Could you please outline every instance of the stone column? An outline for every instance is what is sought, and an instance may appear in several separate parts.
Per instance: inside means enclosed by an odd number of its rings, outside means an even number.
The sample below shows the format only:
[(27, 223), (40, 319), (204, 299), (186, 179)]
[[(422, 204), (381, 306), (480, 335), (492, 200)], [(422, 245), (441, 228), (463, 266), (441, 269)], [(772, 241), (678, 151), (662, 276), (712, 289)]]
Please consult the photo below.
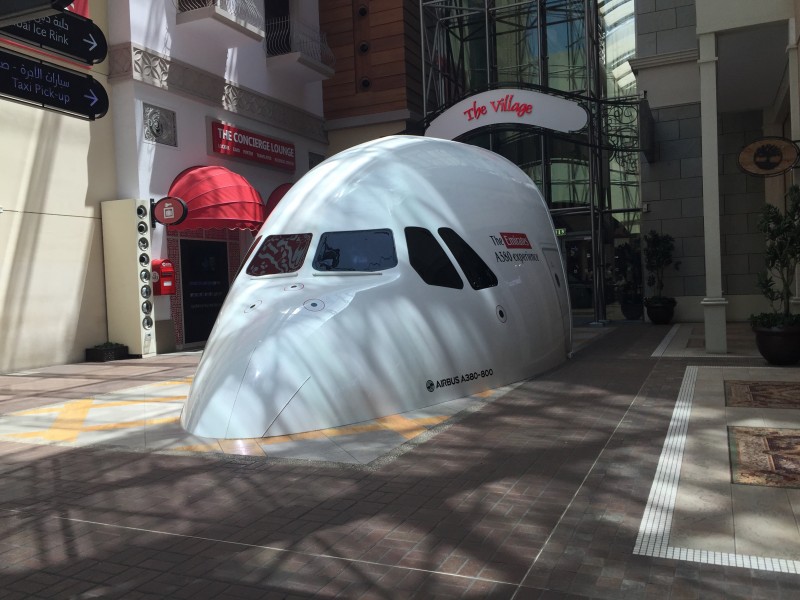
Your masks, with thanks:
[[(791, 139), (795, 141), (800, 140), (800, 61), (798, 54), (796, 23), (794, 18), (789, 18), (788, 23), (788, 41), (787, 50), (789, 89), (789, 106), (791, 134)], [(800, 274), (796, 270), (794, 296), (791, 300), (791, 309), (793, 313), (800, 312)], [(798, 169), (792, 169), (792, 183), (799, 184), (800, 174)]]
[[(788, 42), (786, 51), (788, 64), (789, 96), (789, 106), (792, 140), (800, 140), (800, 62), (798, 59), (798, 50), (795, 18), (788, 19)], [(794, 171), (794, 181), (797, 183), (798, 176), (797, 171)]]
[(699, 35), (699, 55), (701, 114), (703, 192), (704, 240), (706, 295), (701, 303), (704, 310), (705, 336), (706, 353), (723, 354), (727, 353), (726, 301), (722, 292), (721, 252), (719, 167), (718, 128), (716, 70), (716, 38), (714, 33)]

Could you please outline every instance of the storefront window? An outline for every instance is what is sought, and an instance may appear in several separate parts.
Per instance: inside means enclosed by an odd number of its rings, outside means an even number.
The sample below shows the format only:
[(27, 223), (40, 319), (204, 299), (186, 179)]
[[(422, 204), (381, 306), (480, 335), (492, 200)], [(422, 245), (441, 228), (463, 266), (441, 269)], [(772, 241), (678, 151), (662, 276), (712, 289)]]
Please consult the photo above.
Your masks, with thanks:
[(545, 13), (543, 33), (546, 37), (547, 49), (547, 76), (546, 85), (551, 88), (569, 92), (582, 92), (588, 88), (585, 22), (585, 0), (548, 0), (545, 4)]
[(615, 97), (631, 95), (636, 93), (636, 81), (628, 61), (635, 55), (635, 17), (634, 0), (598, 0), (598, 10), (603, 30), (605, 34), (605, 69), (607, 84), (606, 96)]
[(562, 249), (569, 262), (573, 304), (594, 312), (595, 319), (603, 319), (606, 304), (619, 298), (614, 248), (623, 244), (636, 245), (640, 204), (639, 185), (638, 106), (636, 83), (629, 61), (635, 54), (635, 0), (504, 0), (440, 2), (421, 0), (425, 57), (423, 67), (425, 113), (428, 118), (472, 93), (494, 88), (531, 88), (555, 95), (567, 95), (584, 106), (589, 116), (587, 126), (581, 131), (565, 131), (512, 124), (480, 128), (459, 137), (459, 141), (484, 147), (500, 154), (517, 164), (538, 185), (556, 221), (562, 218), (577, 221), (556, 228), (563, 231)]
[(540, 44), (541, 40), (538, 27), (539, 13), (534, 3), (506, 2), (496, 2), (493, 17), (494, 22), (495, 70), (494, 78), (499, 82), (541, 84)]

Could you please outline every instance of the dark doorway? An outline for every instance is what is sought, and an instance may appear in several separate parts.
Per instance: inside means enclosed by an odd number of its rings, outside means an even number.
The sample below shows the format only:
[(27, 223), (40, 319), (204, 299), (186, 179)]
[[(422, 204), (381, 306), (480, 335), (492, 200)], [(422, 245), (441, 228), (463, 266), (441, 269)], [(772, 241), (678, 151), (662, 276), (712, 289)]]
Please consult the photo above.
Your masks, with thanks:
[(180, 240), (181, 262), (181, 286), (183, 301), (184, 325), (184, 342), (188, 344), (206, 341), (211, 331), (229, 288), (228, 259), (227, 242), (195, 240)]
[(591, 236), (580, 237), (563, 239), (562, 252), (564, 257), (568, 281), (571, 307), (575, 311), (582, 309), (592, 309), (594, 300), (593, 285), (592, 246)]

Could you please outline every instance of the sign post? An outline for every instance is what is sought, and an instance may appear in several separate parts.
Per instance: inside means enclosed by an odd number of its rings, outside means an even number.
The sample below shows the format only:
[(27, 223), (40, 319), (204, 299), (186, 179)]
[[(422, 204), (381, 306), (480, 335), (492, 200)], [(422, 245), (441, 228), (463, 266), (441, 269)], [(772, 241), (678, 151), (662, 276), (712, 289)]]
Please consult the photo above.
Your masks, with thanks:
[(104, 34), (92, 20), (69, 12), (64, 12), (58, 15), (31, 20), (4, 27), (0, 31), (4, 35), (89, 65), (96, 64), (103, 61), (107, 54), (107, 44)]
[(66, 69), (7, 50), (0, 50), (0, 95), (16, 101), (91, 120), (104, 116), (109, 109), (109, 100), (106, 92), (102, 85), (89, 75)]

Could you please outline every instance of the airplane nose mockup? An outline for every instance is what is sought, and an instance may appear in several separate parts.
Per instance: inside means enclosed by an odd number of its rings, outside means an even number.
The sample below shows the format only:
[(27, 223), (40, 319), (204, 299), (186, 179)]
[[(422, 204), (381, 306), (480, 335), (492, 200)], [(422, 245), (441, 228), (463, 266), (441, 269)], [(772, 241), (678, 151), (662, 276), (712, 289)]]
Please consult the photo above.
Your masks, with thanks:
[(310, 377), (308, 359), (303, 356), (303, 340), (309, 339), (310, 333), (323, 324), (327, 315), (303, 309), (303, 301), (295, 297), (282, 303), (270, 300), (268, 309), (260, 300), (245, 302), (236, 310), (223, 310), (201, 360), (181, 417), (181, 424), (185, 430), (197, 436), (215, 438), (254, 438), (264, 436), (271, 425)]

